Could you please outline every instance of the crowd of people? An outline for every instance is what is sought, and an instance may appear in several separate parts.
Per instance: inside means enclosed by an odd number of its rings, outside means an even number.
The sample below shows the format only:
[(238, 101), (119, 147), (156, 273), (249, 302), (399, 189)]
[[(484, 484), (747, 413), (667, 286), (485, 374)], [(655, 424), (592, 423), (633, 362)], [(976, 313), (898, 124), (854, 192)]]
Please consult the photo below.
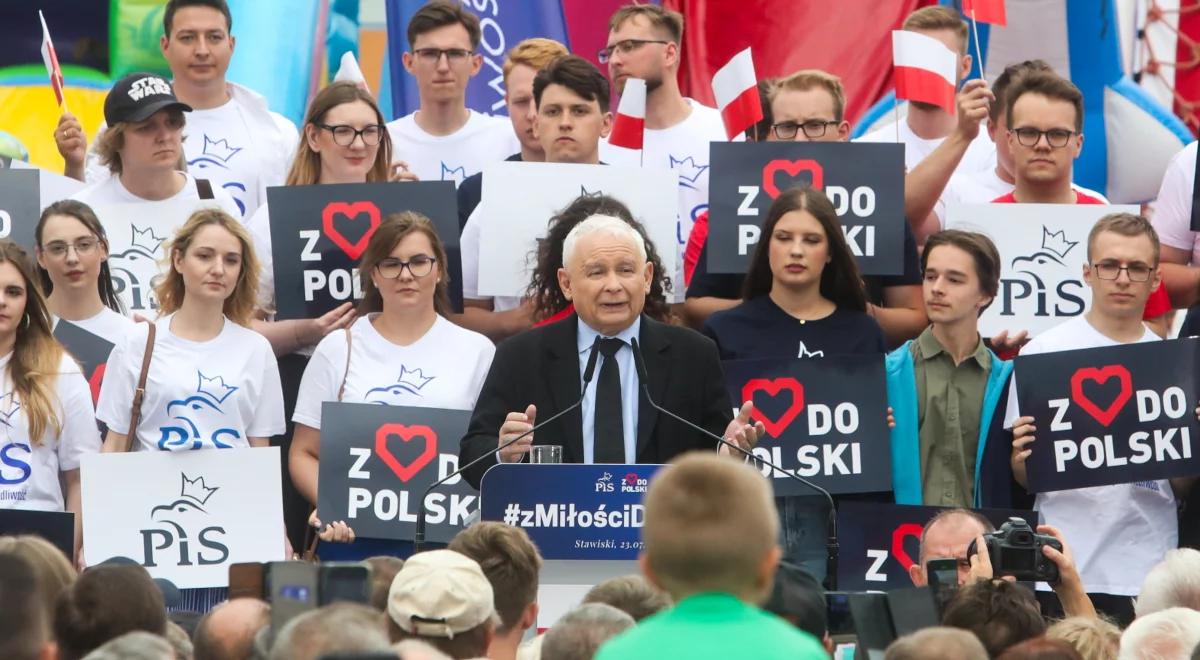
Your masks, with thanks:
[[(886, 649), (886, 658), (1188, 658), (1200, 641), (1200, 553), (1185, 547), (1200, 538), (1192, 476), (1031, 494), (1024, 463), (1038, 447), (1036, 421), (1018, 406), (1012, 356), (1158, 341), (1170, 336), (1174, 310), (1200, 302), (1200, 234), (1190, 228), (1195, 142), (1170, 163), (1156, 204), (1144, 214), (1105, 214), (1088, 234), (1082, 278), (1092, 293), (1088, 311), (1032, 338), (1021, 327), (982, 337), (979, 318), (997, 299), (1005, 263), (987, 235), (945, 227), (947, 207), (957, 204), (1108, 204), (1102, 194), (1074, 185), (1071, 166), (1083, 146), (1083, 95), (1042, 61), (1011, 62), (993, 83), (972, 79), (966, 21), (950, 6), (924, 7), (901, 26), (941, 42), (958, 57), (957, 113), (912, 100), (905, 115), (861, 140), (904, 143), (904, 217), (901, 274), (863, 276), (830, 197), (808, 184), (784, 190), (771, 202), (744, 275), (709, 272), (708, 145), (727, 140), (720, 113), (680, 93), (683, 18), (657, 5), (626, 5), (612, 16), (601, 70), (553, 40), (534, 37), (513, 46), (503, 66), (507, 121), (467, 108), (465, 86), (481, 69), (479, 18), (453, 0), (431, 0), (411, 17), (403, 69), (417, 81), (419, 109), (388, 123), (371, 93), (351, 82), (334, 82), (314, 94), (299, 130), (255, 93), (224, 79), (236, 43), (226, 0), (168, 0), (160, 45), (174, 79), (138, 73), (117, 80), (104, 102), (104, 128), (90, 139), (73, 115), (64, 112), (53, 134), (69, 175), (87, 184), (71, 198), (48, 204), (37, 223), (33, 250), (0, 240), (0, 364), (6, 377), (0, 508), (72, 512), (76, 521), (73, 553), (31, 536), (0, 536), (0, 657), (23, 659), (361, 657), (449, 658), (831, 657), (847, 639), (826, 620), (826, 500), (813, 496), (774, 497), (768, 481), (740, 458), (766, 434), (751, 402), (730, 401), (721, 361), (818, 359), (849, 354), (876, 356), (885, 366), (892, 491), (837, 496), (834, 500), (942, 507), (924, 527), (910, 581), (930, 586), (930, 560), (955, 560), (959, 579), (943, 593), (938, 625), (899, 637)], [(663, 464), (646, 493), (641, 574), (604, 581), (542, 634), (537, 634), (540, 552), (522, 529), (494, 522), (475, 522), (443, 548), (414, 554), (410, 544), (360, 537), (351, 523), (317, 510), (325, 401), (470, 410), (458, 460), (473, 487), (494, 464), (523, 462), (536, 444), (560, 444), (564, 463)], [(230, 595), (224, 585), (180, 590), (155, 580), (137, 563), (88, 555), (80, 465), (90, 452), (214, 450), (272, 446), (284, 448), (285, 557), (300, 551), (307, 531), (322, 540), (322, 556), (362, 561), (371, 578), (359, 601), (329, 604), (279, 621), (276, 602)], [(357, 259), (362, 296), (307, 319), (275, 319), (277, 291), (297, 283), (275, 281), (272, 227), (289, 222), (268, 207), (268, 187), (451, 180), (457, 183), (463, 310), (451, 306), (448, 243), (428, 216), (409, 210), (382, 218)], [(587, 192), (549, 217), (523, 297), (481, 295), (482, 227), (501, 220), (487, 207), (482, 178), (488, 164), (506, 161), (696, 169), (679, 183), (677, 244), (659, 245), (622, 199)], [(758, 83), (763, 119), (744, 131), (747, 142), (850, 141), (843, 83), (827, 71), (803, 70)], [(184, 202), (196, 209), (170, 236), (154, 287), (155, 317), (127, 314), (109, 266), (110, 242), (96, 210), (115, 206), (150, 217)], [(981, 509), (1036, 510), (1039, 532), (1059, 542), (1039, 549), (1061, 577), (1034, 590), (994, 569), (983, 536), (996, 531)], [(646, 81), (644, 146), (640, 153), (607, 143), (614, 122), (611, 101), (633, 78)], [(114, 345), (97, 393), (53, 334), (62, 319)], [(396, 387), (396, 372), (435, 374), (415, 390)], [(205, 406), (206, 422), (181, 424), (178, 406)]]

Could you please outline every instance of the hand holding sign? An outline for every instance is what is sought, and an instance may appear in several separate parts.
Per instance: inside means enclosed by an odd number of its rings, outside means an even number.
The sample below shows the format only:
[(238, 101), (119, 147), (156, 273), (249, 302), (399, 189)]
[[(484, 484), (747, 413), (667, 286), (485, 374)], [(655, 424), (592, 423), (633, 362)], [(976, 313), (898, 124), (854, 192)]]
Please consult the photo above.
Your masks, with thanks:
[(1027, 487), (1027, 479), (1025, 463), (1032, 451), (1030, 445), (1036, 438), (1032, 435), (1036, 430), (1033, 417), (1026, 416), (1017, 418), (1012, 429), (1013, 435), (1013, 441), (1012, 454), (1010, 460), (1014, 478), (1022, 487)]
[[(763, 421), (750, 422), (754, 412), (754, 406), (752, 401), (744, 401), (737, 415), (728, 425), (723, 437), (728, 441), (736, 444), (748, 453), (757, 444), (758, 438), (766, 434), (766, 430)], [(729, 455), (733, 450), (726, 445), (721, 445), (718, 452), (724, 455)]]
[[(536, 405), (530, 404), (523, 413), (515, 412), (509, 412), (499, 431), (498, 446), (502, 446), (511, 440), (531, 430), (536, 422)], [(532, 445), (534, 436), (530, 434), (520, 440), (500, 450), (500, 462), (513, 463), (521, 461)]]
[(309, 526), (317, 530), (319, 539), (324, 542), (345, 543), (352, 543), (355, 539), (355, 534), (352, 528), (344, 521), (337, 521), (324, 525), (324, 529), (322, 529), (322, 522), (317, 516), (317, 512), (315, 509), (310, 515), (308, 520)]

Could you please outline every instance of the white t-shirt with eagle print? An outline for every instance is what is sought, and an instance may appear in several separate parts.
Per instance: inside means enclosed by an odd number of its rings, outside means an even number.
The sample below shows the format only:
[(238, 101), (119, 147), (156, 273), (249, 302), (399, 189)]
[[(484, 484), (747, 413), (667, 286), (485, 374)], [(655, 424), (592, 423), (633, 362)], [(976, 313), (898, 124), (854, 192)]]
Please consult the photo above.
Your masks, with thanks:
[[(352, 352), (342, 401), (349, 402), (464, 410), (472, 410), (490, 367), (495, 350), (493, 343), (482, 335), (455, 325), (439, 315), (429, 330), (417, 341), (407, 346), (398, 345), (381, 336), (372, 323), (379, 314), (371, 314), (357, 320), (351, 328)], [(336, 400), (346, 370), (347, 344), (345, 332), (333, 332), (324, 338), (317, 347), (303, 375), (292, 421), (320, 430), (322, 403)]]

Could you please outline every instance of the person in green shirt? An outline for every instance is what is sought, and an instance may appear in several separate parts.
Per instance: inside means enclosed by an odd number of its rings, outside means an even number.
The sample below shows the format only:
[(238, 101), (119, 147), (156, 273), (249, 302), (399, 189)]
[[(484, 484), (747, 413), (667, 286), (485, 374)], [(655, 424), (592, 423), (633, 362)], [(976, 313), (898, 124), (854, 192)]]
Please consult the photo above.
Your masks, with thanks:
[(753, 657), (757, 660), (824, 660), (829, 657), (817, 639), (758, 607), (769, 594), (781, 555), (778, 520), (770, 487), (763, 477), (746, 464), (706, 452), (685, 454), (655, 475), (646, 494), (643, 533), (644, 548), (638, 562), (648, 581), (670, 594), (676, 604), (606, 642), (595, 657), (599, 660), (655, 659), (724, 660)]
[(1002, 427), (1003, 413), (1013, 364), (999, 359), (985, 344), (978, 330), (978, 317), (996, 300), (1002, 263), (994, 243), (984, 234), (947, 229), (928, 238), (922, 257), (924, 305), (931, 324), (916, 338), (887, 355), (888, 398), (896, 423), (890, 434), (893, 459), (893, 486), (896, 503), (966, 508), (1020, 506), (1020, 491), (1012, 477), (1009, 443)]

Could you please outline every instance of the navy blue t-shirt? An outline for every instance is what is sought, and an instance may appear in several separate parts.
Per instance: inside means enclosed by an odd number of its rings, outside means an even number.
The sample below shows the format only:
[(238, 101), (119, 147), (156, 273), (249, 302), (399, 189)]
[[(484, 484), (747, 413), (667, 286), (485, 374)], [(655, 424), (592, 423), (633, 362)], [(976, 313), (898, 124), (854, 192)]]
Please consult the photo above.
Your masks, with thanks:
[(841, 354), (885, 353), (886, 347), (882, 332), (877, 322), (866, 313), (838, 308), (827, 317), (815, 320), (801, 321), (785, 312), (767, 295), (762, 295), (729, 309), (714, 313), (703, 326), (703, 333), (716, 342), (721, 360), (776, 358), (819, 357)]

